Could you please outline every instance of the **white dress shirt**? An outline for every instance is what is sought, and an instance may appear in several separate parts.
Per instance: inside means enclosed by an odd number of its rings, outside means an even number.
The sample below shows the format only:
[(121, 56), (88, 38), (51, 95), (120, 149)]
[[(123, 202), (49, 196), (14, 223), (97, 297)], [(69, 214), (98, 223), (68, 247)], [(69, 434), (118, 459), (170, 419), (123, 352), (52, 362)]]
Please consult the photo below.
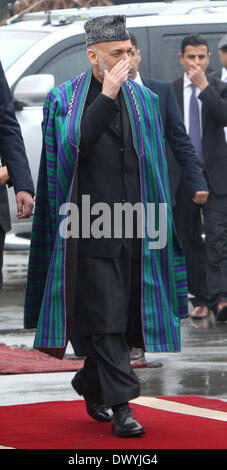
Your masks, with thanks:
[[(192, 84), (191, 80), (188, 77), (186, 73), (184, 73), (183, 82), (183, 92), (184, 112), (184, 121), (187, 133), (188, 135), (189, 133), (189, 110), (190, 100), (192, 92), (191, 84)], [(200, 116), (200, 127), (201, 139), (202, 137), (202, 104), (201, 100), (198, 99), (199, 110)], [(195, 89), (196, 98), (201, 92), (201, 91), (197, 86)]]
[(137, 74), (135, 79), (133, 80), (140, 84), (143, 85), (143, 84), (139, 71), (137, 71)]
[(221, 80), (227, 82), (227, 68), (223, 67), (222, 70)]
[[(221, 80), (227, 83), (227, 70), (224, 66), (222, 69), (222, 71)], [(227, 127), (224, 127), (225, 137), (227, 143)]]

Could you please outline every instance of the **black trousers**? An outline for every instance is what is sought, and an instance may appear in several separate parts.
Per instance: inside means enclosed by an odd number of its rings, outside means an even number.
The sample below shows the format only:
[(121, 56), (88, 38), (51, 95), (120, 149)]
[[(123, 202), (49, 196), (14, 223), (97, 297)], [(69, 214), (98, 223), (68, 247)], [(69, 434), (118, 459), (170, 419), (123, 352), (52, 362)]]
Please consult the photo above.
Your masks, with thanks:
[(209, 196), (208, 201), (203, 210), (204, 216), (204, 224), (206, 237), (207, 259), (207, 290), (211, 305), (214, 310), (219, 302), (227, 301), (227, 195), (220, 196), (212, 193)]
[(111, 406), (127, 401), (138, 396), (140, 389), (139, 380), (130, 365), (129, 347), (133, 345), (143, 346), (142, 331), (140, 313), (140, 260), (132, 257), (130, 241), (123, 246), (119, 256), (115, 258), (78, 258), (77, 286), (75, 316), (75, 321), (71, 339), (74, 349), (78, 353), (78, 349), (82, 346), (82, 353), (86, 352), (87, 357), (81, 373), (85, 383), (96, 388), (100, 393), (105, 404)]
[(3, 282), (2, 270), (3, 264), (3, 254), (5, 238), (5, 234), (0, 225), (0, 289), (2, 288)]
[[(189, 292), (194, 295), (193, 305), (206, 305), (215, 310), (218, 302), (223, 301), (227, 301), (227, 195), (220, 196), (211, 192), (209, 196), (206, 204), (201, 206), (193, 203), (190, 197), (185, 190), (184, 185), (181, 184), (177, 196), (177, 203), (174, 209), (174, 217), (177, 232), (183, 248), (186, 260), (188, 280)], [(203, 241), (201, 235), (203, 229), (206, 241)]]
[(186, 262), (188, 287), (190, 294), (193, 294), (192, 302), (194, 306), (199, 305), (208, 305), (209, 303), (206, 279), (207, 269), (207, 261), (206, 246), (205, 242), (202, 238), (203, 226), (202, 206), (195, 204), (190, 196), (185, 189), (185, 185), (181, 181), (176, 197), (176, 204), (173, 210), (174, 219), (176, 230), (184, 252)]
[(97, 334), (91, 335), (85, 338), (89, 347), (89, 353), (85, 361), (84, 366), (81, 372), (83, 381), (99, 392), (101, 398), (104, 404), (109, 407), (128, 401), (140, 395), (140, 384), (138, 378), (131, 367), (130, 363), (129, 348), (124, 334), (118, 333), (112, 334)]

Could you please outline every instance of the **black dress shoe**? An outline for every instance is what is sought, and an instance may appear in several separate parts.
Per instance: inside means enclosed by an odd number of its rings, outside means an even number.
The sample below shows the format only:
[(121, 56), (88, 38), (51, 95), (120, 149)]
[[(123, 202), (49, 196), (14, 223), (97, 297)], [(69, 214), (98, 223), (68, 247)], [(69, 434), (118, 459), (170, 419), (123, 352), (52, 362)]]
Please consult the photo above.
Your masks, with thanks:
[(95, 390), (85, 385), (82, 381), (81, 376), (79, 371), (74, 377), (71, 382), (72, 386), (76, 392), (84, 397), (86, 405), (87, 413), (94, 419), (101, 422), (108, 422), (112, 420), (113, 414), (112, 410), (107, 408), (102, 402), (100, 398)]
[(227, 321), (227, 302), (219, 302), (216, 309), (216, 321), (221, 322)]
[(129, 407), (126, 409), (121, 409), (116, 411), (113, 416), (112, 423), (112, 433), (118, 437), (125, 437), (123, 438), (132, 437), (138, 437), (145, 433), (144, 429), (143, 428), (135, 419), (133, 415), (132, 411)]
[(132, 347), (130, 350), (130, 361), (140, 361), (145, 360), (144, 351), (140, 348)]

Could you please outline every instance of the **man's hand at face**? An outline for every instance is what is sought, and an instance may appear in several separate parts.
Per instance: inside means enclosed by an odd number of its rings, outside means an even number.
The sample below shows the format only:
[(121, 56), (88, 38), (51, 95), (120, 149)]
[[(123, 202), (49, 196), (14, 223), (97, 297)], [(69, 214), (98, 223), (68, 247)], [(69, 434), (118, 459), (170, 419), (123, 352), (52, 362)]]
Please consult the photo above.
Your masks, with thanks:
[(209, 85), (209, 83), (203, 70), (197, 64), (193, 63), (192, 63), (190, 68), (188, 72), (188, 76), (192, 83), (196, 86), (202, 91)]
[(34, 199), (30, 193), (26, 191), (20, 191), (16, 194), (17, 212), (17, 218), (19, 219), (28, 218), (32, 215), (34, 204)]
[(207, 201), (209, 194), (209, 192), (207, 191), (199, 191), (195, 192), (193, 199), (193, 202), (197, 204), (205, 204)]
[(130, 65), (130, 61), (128, 60), (120, 60), (112, 69), (109, 73), (106, 69), (104, 73), (104, 78), (102, 90), (102, 93), (112, 99), (115, 100), (117, 96), (120, 89), (122, 83), (127, 79), (129, 71)]

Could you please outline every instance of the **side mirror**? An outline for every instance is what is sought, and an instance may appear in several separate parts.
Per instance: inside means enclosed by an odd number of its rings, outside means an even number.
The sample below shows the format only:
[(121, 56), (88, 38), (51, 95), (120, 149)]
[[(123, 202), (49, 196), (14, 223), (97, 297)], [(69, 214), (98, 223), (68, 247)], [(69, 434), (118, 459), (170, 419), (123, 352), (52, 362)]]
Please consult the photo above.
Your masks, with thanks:
[(45, 99), (50, 89), (54, 87), (55, 83), (55, 79), (53, 75), (49, 74), (38, 74), (36, 75), (31, 75), (23, 77), (17, 84), (14, 90), (13, 96), (15, 104), (16, 109), (21, 109), (25, 106), (36, 106), (43, 105)]

